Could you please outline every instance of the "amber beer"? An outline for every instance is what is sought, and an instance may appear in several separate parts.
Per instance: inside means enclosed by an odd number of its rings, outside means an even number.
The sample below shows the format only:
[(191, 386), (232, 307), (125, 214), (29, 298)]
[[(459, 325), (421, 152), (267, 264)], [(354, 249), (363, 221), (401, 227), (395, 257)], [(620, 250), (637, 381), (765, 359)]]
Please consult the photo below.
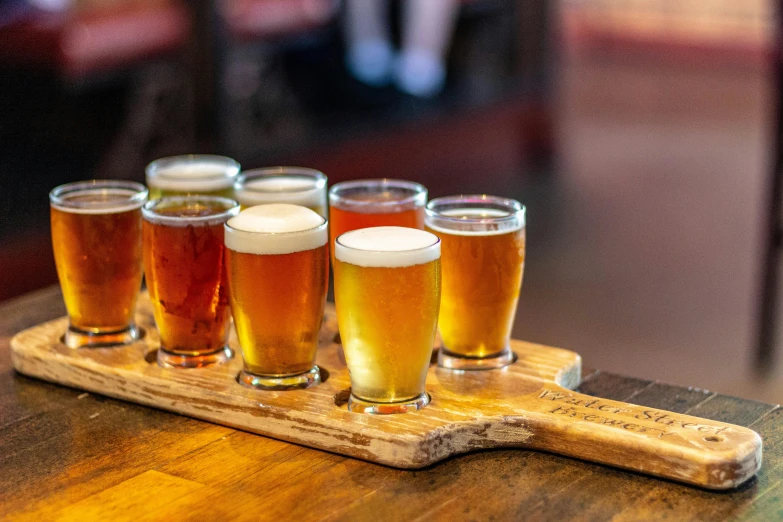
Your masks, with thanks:
[(233, 316), (244, 360), (244, 368), (239, 377), (240, 383), (256, 388), (277, 390), (303, 388), (321, 382), (320, 371), (315, 362), (319, 331), (322, 320), (328, 285), (328, 236), (326, 219), (306, 207), (287, 204), (270, 204), (248, 208), (225, 224), (226, 260)]
[(231, 199), (203, 196), (169, 197), (148, 202), (143, 208), (143, 256), (148, 288), (161, 344), (158, 354), (158, 361), (161, 366), (184, 367), (200, 367), (224, 361), (232, 356), (227, 344), (230, 316), (228, 291), (224, 261), (224, 223), (239, 212), (239, 205)]
[(399, 227), (373, 227), (349, 232), (337, 238), (335, 252), (335, 297), (339, 327), (351, 381), (350, 410), (371, 413), (395, 413), (421, 409), (430, 399), (425, 391), (425, 381), (432, 352), (440, 300), (440, 242), (437, 236), (424, 231)]
[(233, 198), (233, 187), (240, 171), (240, 164), (228, 157), (213, 155), (182, 155), (163, 158), (154, 161), (146, 167), (146, 178), (150, 193), (150, 199), (156, 199), (169, 196), (198, 195), (206, 195)]
[(61, 185), (50, 192), (50, 209), (52, 240), (56, 266), (69, 319), (69, 326), (65, 336), (65, 344), (72, 348), (130, 343), (138, 338), (139, 331), (134, 322), (135, 305), (142, 278), (141, 208), (148, 195), (147, 189), (139, 183), (119, 181), (95, 180)]
[(439, 353), (439, 365), (456, 369), (479, 369), (501, 367), (513, 361), (513, 355), (509, 347), (511, 332), (522, 282), (525, 256), (525, 208), (514, 200), (483, 195), (437, 198), (427, 205), (426, 228), (440, 237), (442, 245), (443, 287), (438, 327), (442, 340), (442, 347)]
[(284, 203), (305, 206), (327, 219), (327, 193), (326, 189), (327, 179), (325, 175), (319, 171), (313, 169), (298, 167), (269, 167), (244, 171), (235, 184), (235, 197), (243, 209), (256, 205), (278, 203)]
[(335, 238), (348, 231), (375, 226), (397, 226), (424, 229), (424, 206), (427, 200), (427, 191), (425, 187), (417, 183), (407, 181), (390, 179), (367, 179), (338, 183), (329, 190), (330, 245), (334, 245)]

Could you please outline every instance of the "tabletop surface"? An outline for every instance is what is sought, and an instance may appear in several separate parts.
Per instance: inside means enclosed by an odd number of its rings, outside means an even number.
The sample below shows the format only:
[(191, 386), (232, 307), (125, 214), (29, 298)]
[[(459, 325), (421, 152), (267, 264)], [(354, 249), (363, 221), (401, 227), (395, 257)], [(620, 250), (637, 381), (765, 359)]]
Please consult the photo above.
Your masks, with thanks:
[(527, 450), (492, 450), (455, 457), (419, 471), (403, 471), (311, 449), (31, 379), (13, 372), (8, 343), (16, 332), (65, 314), (59, 289), (53, 287), (0, 304), (0, 518), (40, 520), (67, 519), (137, 520), (352, 520), (568, 520), (783, 520), (783, 414), (778, 406), (597, 371), (586, 372), (580, 391), (584, 393), (746, 426), (758, 432), (764, 440), (764, 464), (758, 476), (732, 492), (712, 492), (568, 458)]

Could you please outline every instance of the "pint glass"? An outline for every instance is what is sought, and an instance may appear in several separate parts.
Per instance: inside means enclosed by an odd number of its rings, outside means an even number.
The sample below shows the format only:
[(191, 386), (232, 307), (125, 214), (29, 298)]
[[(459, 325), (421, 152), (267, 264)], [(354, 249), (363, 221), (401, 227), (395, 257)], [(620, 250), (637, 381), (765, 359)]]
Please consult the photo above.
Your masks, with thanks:
[(228, 157), (213, 155), (182, 155), (163, 158), (154, 161), (146, 167), (146, 178), (150, 193), (150, 199), (156, 199), (167, 196), (178, 195), (207, 195), (233, 198), (233, 187), (240, 170), (240, 164)]
[(440, 241), (437, 236), (424, 231), (399, 227), (374, 227), (347, 232), (337, 238), (335, 252), (335, 297), (338, 321), (346, 360), (351, 380), (351, 392), (348, 407), (351, 411), (374, 413), (397, 413), (420, 409), (430, 402), (425, 389), (425, 381), (432, 352), (440, 300)]
[(65, 184), (50, 191), (51, 230), (55, 261), (70, 324), (63, 339), (69, 348), (130, 343), (139, 337), (139, 331), (134, 322), (135, 306), (142, 279), (142, 237), (141, 208), (147, 198), (147, 189), (139, 183), (121, 181), (96, 180)]
[(271, 167), (244, 171), (235, 184), (235, 197), (243, 209), (256, 205), (276, 203), (285, 203), (304, 206), (327, 218), (327, 196), (326, 187), (327, 179), (325, 175), (319, 171), (313, 169), (297, 167)]
[(390, 179), (369, 179), (344, 182), (334, 185), (329, 191), (330, 244), (334, 246), (334, 240), (341, 234), (352, 230), (377, 226), (397, 226), (424, 229), (424, 206), (427, 200), (427, 189), (419, 183)]
[(319, 330), (321, 325), (328, 284), (328, 235), (326, 219), (305, 207), (287, 204), (270, 204), (247, 208), (225, 224), (226, 261), (232, 312), (244, 360), (244, 368), (238, 379), (243, 385), (270, 390), (304, 388), (321, 382), (320, 371), (315, 364)]
[(501, 367), (511, 363), (514, 357), (509, 347), (510, 337), (522, 281), (525, 256), (525, 208), (517, 201), (485, 195), (472, 195), (438, 198), (427, 204), (426, 229), (440, 236), (442, 248), (443, 288), (438, 328), (443, 342), (439, 354), (439, 366), (455, 369), (485, 369)]
[(232, 199), (204, 196), (170, 197), (149, 201), (143, 208), (143, 251), (145, 274), (161, 345), (158, 351), (158, 362), (161, 366), (178, 367), (201, 367), (227, 360), (232, 354), (227, 345), (230, 315), (228, 291), (224, 263), (224, 223), (239, 212), (239, 205)]

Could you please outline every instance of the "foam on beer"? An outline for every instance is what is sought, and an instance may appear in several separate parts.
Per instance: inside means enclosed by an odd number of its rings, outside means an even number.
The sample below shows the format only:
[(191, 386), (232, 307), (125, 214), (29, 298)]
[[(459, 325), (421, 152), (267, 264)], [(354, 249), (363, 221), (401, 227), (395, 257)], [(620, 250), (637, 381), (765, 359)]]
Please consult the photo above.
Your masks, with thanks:
[(247, 180), (237, 191), (237, 198), (241, 205), (255, 205), (267, 203), (283, 202), (310, 207), (325, 206), (325, 194), (317, 179), (293, 175), (279, 175)]
[(233, 251), (260, 255), (285, 254), (309, 250), (323, 246), (328, 242), (328, 232), (325, 219), (315, 212), (305, 207), (291, 204), (269, 204), (247, 208), (228, 221), (225, 227), (225, 247)]
[(199, 191), (206, 192), (219, 190), (231, 187), (239, 170), (237, 165), (228, 165), (224, 162), (207, 159), (200, 159), (196, 161), (184, 160), (158, 166), (153, 174), (147, 177), (148, 184), (164, 191)]
[(338, 237), (335, 243), (335, 257), (340, 261), (364, 267), (378, 267), (397, 268), (427, 263), (440, 258), (440, 241), (437, 236), (428, 232), (412, 228), (385, 226), (360, 229), (347, 232)]
[(447, 228), (435, 222), (437, 218), (426, 218), (426, 227), (439, 233), (468, 236), (485, 236), (506, 234), (517, 231), (525, 227), (525, 218), (504, 221), (497, 219), (514, 216), (514, 212), (490, 208), (479, 208), (474, 207), (450, 209), (438, 212), (439, 216), (450, 218)]

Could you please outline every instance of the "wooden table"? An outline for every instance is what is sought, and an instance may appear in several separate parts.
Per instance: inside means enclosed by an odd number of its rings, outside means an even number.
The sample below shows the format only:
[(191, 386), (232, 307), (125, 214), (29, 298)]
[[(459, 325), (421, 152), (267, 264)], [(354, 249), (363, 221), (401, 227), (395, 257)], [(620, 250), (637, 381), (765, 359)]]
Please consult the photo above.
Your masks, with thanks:
[(764, 465), (757, 477), (736, 490), (720, 494), (553, 455), (525, 450), (486, 451), (452, 458), (424, 470), (402, 471), (322, 452), (39, 381), (13, 373), (9, 352), (9, 338), (19, 330), (65, 314), (59, 290), (53, 287), (0, 304), (0, 519), (173, 520), (440, 520), (641, 520), (777, 520), (783, 518), (783, 415), (780, 407), (702, 391), (594, 371), (586, 373), (581, 392), (748, 426), (760, 433), (764, 441)]

